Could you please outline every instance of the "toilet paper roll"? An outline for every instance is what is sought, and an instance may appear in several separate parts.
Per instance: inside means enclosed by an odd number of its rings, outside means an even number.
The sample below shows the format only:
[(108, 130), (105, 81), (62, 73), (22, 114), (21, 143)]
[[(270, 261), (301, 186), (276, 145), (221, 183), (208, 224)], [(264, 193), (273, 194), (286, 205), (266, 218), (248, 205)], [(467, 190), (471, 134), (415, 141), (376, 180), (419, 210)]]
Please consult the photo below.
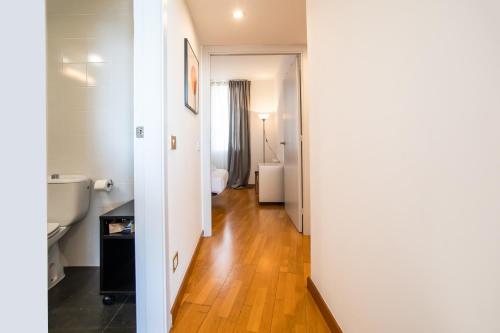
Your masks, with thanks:
[(104, 191), (109, 192), (112, 190), (113, 186), (113, 181), (110, 179), (99, 179), (101, 180), (96, 180), (94, 184), (94, 190), (99, 191)]

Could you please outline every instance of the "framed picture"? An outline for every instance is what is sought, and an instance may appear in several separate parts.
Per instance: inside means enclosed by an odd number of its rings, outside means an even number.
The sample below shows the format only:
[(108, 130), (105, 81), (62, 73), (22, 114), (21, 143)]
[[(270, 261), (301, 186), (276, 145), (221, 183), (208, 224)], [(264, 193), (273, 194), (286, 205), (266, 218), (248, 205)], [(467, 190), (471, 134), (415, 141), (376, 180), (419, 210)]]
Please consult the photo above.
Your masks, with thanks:
[(199, 63), (197, 58), (187, 38), (184, 41), (184, 77), (184, 84), (185, 106), (190, 109), (193, 113), (198, 114), (199, 100)]

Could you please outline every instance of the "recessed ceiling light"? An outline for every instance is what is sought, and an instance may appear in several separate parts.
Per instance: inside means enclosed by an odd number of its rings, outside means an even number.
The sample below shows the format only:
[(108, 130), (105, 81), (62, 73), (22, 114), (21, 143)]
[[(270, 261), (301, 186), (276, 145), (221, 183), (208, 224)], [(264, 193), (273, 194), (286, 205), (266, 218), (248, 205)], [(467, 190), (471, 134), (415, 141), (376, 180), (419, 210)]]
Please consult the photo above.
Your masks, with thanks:
[(233, 11), (233, 18), (236, 20), (241, 20), (244, 16), (244, 14), (242, 10), (238, 9), (237, 9)]

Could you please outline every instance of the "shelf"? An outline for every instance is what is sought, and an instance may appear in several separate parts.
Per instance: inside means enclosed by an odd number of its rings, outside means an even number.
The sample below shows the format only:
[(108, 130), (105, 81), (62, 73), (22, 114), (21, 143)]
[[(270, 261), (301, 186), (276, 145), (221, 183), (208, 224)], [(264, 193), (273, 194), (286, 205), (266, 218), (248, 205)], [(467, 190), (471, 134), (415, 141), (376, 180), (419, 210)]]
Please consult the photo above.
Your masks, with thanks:
[(102, 295), (127, 294), (131, 294), (135, 293), (135, 233), (109, 233), (110, 229), (109, 225), (116, 223), (126, 225), (134, 222), (133, 200), (105, 214), (100, 216), (100, 235), (101, 239), (100, 246), (100, 291)]
[(104, 235), (102, 236), (104, 240), (109, 239), (133, 239), (135, 238), (135, 234), (133, 233), (131, 234), (120, 234), (108, 235)]

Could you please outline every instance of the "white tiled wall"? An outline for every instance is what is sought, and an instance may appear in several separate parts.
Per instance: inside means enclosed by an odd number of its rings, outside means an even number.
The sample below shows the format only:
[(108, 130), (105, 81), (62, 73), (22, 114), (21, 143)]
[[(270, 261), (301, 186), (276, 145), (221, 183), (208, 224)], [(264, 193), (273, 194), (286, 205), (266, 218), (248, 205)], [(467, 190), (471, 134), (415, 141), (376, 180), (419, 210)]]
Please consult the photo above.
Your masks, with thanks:
[(95, 266), (99, 264), (99, 214), (133, 198), (133, 168), (132, 53), (133, 38), (132, 25), (132, 0), (47, 0), (47, 75), (48, 97), (48, 173), (63, 173), (84, 174), (92, 179), (111, 178), (115, 181), (115, 189), (111, 193), (92, 192), (91, 207), (85, 220), (74, 226), (61, 242), (61, 250), (69, 266)]

